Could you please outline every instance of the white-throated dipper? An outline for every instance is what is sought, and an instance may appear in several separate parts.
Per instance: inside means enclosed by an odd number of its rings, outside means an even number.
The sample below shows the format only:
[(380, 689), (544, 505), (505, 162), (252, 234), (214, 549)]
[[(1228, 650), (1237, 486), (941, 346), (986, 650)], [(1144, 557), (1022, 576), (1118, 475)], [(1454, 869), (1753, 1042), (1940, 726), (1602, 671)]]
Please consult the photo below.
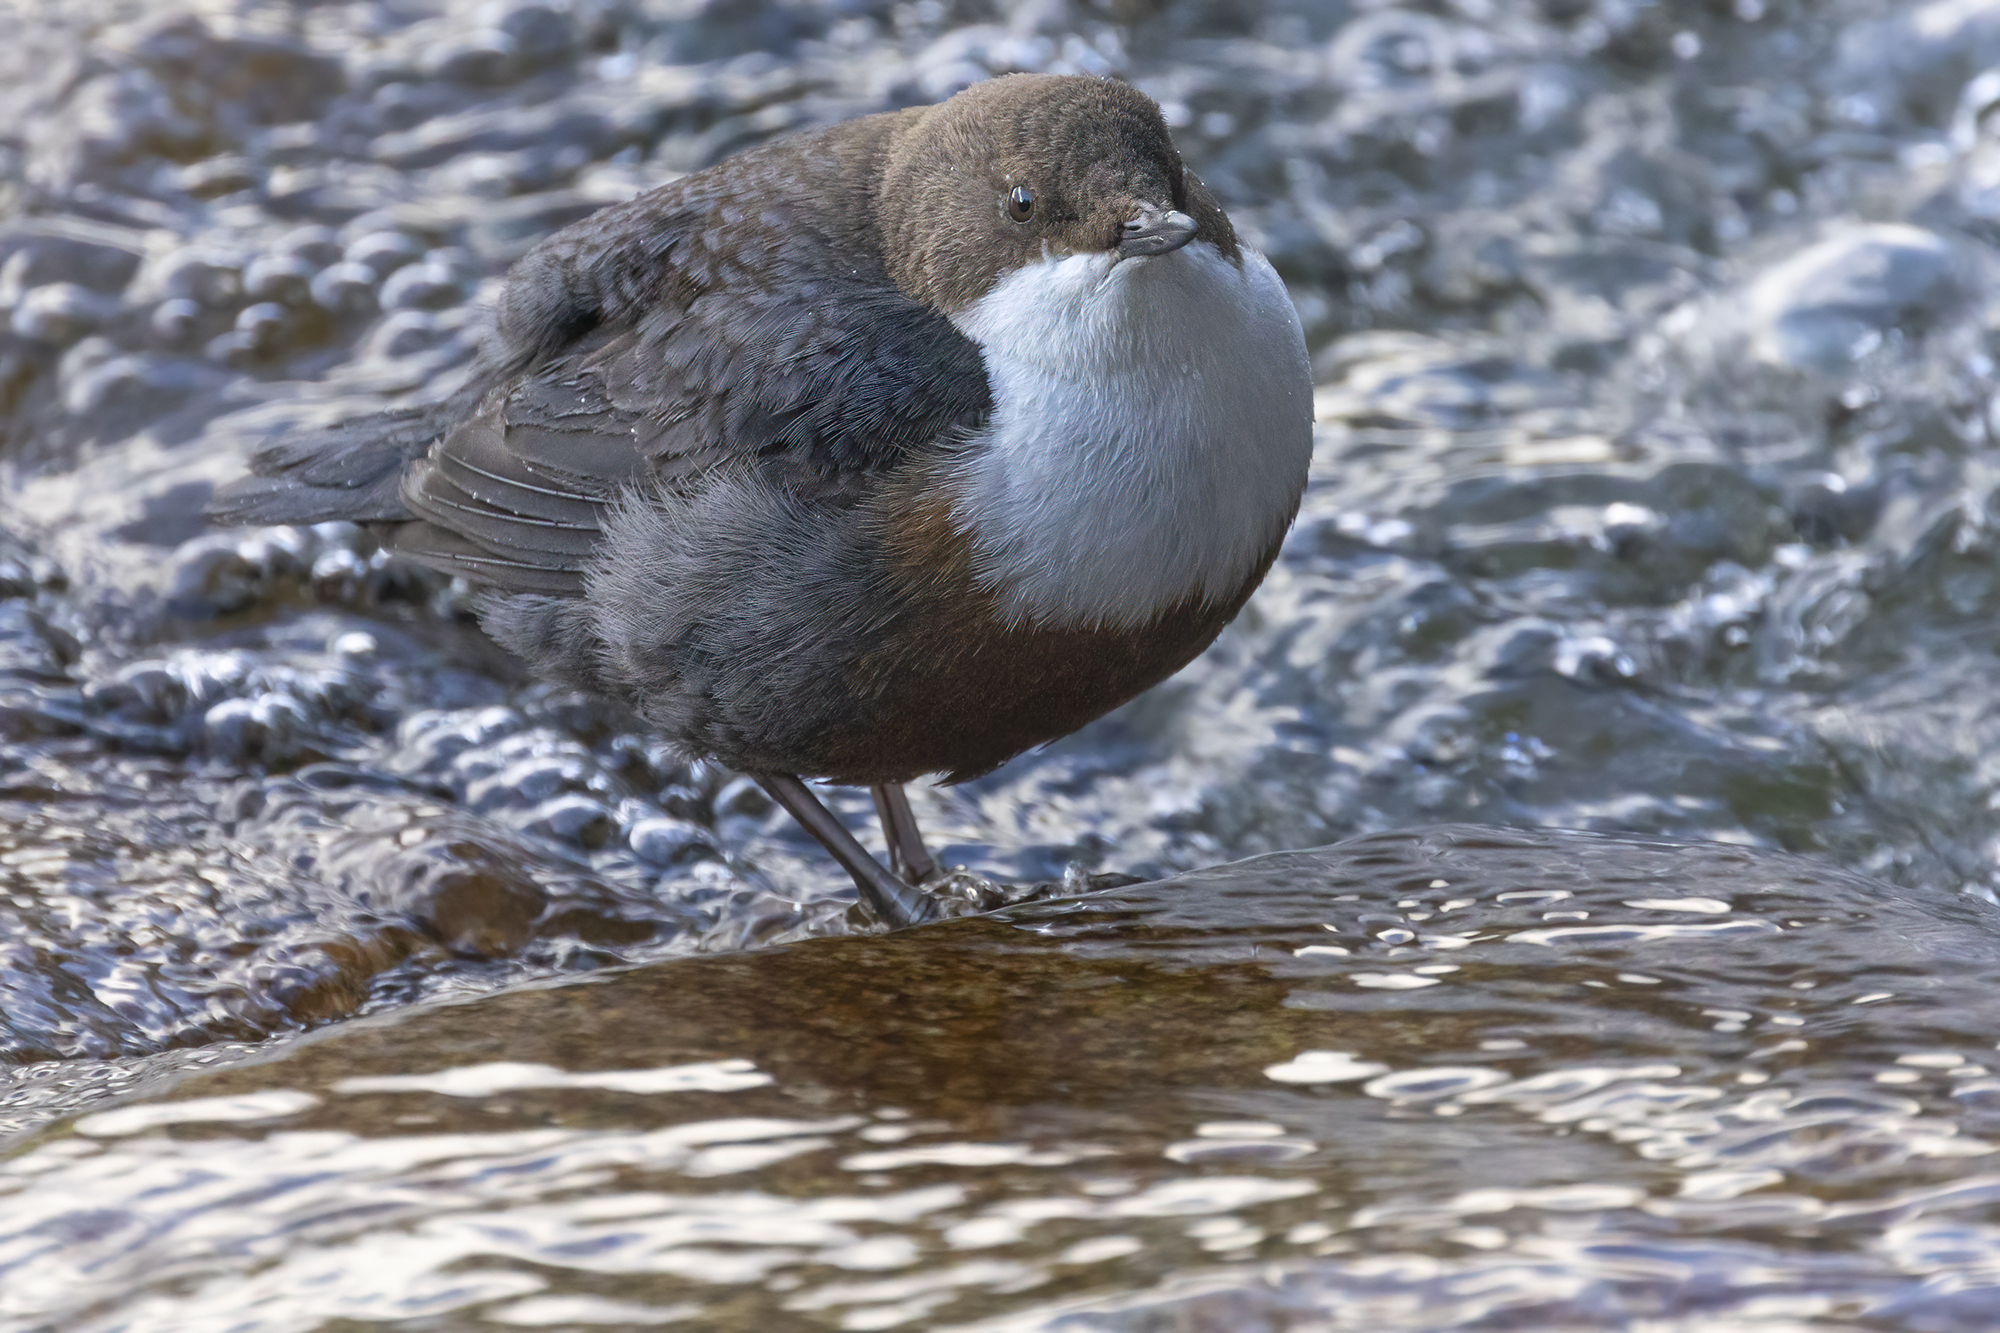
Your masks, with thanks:
[[(1311, 446), (1311, 380), (1301, 327), (1280, 280), (1181, 160), (1156, 104), (1128, 84), (1086, 76), (1012, 75), (974, 86), (938, 105), (876, 115), (760, 146), (576, 223), (538, 244), (509, 273), (492, 337), (468, 386), (449, 400), (268, 443), (210, 511), (237, 523), (366, 522), (395, 552), (486, 586), (482, 625), (541, 674), (621, 700), (682, 749), (747, 772), (826, 846), (890, 925), (924, 920), (933, 900), (913, 887), (934, 873), (900, 784), (927, 773), (962, 781), (1076, 729), (1180, 669), (1214, 639), (1263, 578), (1301, 501)], [(799, 780), (802, 775), (873, 787), (892, 862), (879, 865)]]

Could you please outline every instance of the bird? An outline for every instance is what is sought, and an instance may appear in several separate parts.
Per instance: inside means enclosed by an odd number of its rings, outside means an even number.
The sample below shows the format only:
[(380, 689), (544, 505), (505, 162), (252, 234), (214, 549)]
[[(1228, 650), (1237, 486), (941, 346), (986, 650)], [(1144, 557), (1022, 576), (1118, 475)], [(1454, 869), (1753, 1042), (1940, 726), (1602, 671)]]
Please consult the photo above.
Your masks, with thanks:
[[(939, 914), (924, 884), (938, 877), (903, 786), (926, 775), (961, 783), (1077, 729), (1180, 670), (1212, 642), (1266, 576), (1300, 507), (1312, 448), (1312, 377), (1302, 327), (1282, 281), (1180, 156), (1158, 104), (1124, 80), (1086, 75), (1012, 74), (974, 84), (947, 99), (777, 138), (581, 219), (537, 243), (509, 270), (472, 373), (449, 398), (266, 440), (208, 505), (213, 520), (241, 525), (351, 521), (373, 529), (388, 550), (476, 585), (481, 627), (543, 677), (617, 700), (682, 753), (747, 773), (828, 850), (884, 925), (906, 927)], [(889, 853), (883, 866), (820, 801), (804, 779), (870, 787)]]

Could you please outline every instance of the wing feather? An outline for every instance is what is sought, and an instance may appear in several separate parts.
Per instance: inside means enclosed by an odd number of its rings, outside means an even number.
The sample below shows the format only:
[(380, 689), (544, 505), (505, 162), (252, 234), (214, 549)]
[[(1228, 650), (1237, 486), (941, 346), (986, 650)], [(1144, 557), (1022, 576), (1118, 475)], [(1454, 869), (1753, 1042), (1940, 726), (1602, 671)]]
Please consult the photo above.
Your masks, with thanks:
[(210, 512), (233, 522), (308, 522), (337, 517), (393, 525), (389, 545), (419, 561), (502, 589), (578, 594), (610, 509), (626, 494), (694, 494), (723, 468), (768, 467), (807, 496), (833, 498), (980, 423), (991, 406), (981, 354), (946, 318), (897, 290), (874, 247), (871, 201), (852, 146), (887, 139), (893, 115), (834, 153), (815, 135), (774, 143), (733, 160), (726, 172), (699, 173), (586, 219), (543, 242), (510, 272), (494, 337), (468, 390), (438, 408), (402, 409), (326, 431), (273, 441), (252, 458), (254, 475), (221, 490)]

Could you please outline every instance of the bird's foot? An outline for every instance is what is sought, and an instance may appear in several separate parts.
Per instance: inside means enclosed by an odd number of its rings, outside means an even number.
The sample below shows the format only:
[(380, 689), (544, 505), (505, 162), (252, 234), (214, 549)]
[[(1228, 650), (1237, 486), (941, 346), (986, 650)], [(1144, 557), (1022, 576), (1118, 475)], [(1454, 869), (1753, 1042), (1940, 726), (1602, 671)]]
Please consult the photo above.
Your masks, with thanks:
[(1104, 892), (1144, 881), (1142, 877), (1115, 872), (1091, 874), (1072, 864), (1061, 879), (1023, 885), (994, 879), (961, 866), (950, 867), (925, 887), (940, 902), (943, 916), (974, 915), (1013, 905)]
[(881, 865), (795, 775), (766, 773), (753, 775), (766, 792), (824, 846), (854, 881), (864, 902), (886, 926), (896, 929), (923, 923), (940, 915), (938, 901), (902, 877)]

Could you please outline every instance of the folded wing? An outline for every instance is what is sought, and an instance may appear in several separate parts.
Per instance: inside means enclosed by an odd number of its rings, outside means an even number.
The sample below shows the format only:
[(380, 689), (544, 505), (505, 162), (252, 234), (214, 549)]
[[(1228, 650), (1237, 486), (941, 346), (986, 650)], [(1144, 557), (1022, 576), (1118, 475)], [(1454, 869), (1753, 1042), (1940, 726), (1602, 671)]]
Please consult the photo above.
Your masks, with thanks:
[[(595, 216), (543, 243), (510, 274), (496, 336), (470, 389), (444, 405), (404, 409), (271, 443), (251, 459), (254, 475), (221, 490), (210, 511), (224, 521), (270, 523), (346, 519), (384, 525), (390, 547), (424, 563), (504, 590), (578, 594), (609, 509), (630, 493), (662, 502), (695, 492), (721, 468), (766, 468), (809, 500), (841, 504), (876, 475), (976, 427), (990, 410), (990, 392), (978, 349), (941, 315), (901, 294), (874, 253), (856, 253), (854, 228), (825, 224), (830, 189), (808, 141), (759, 149), (733, 187), (699, 175)], [(742, 198), (745, 187), (762, 188), (755, 211)]]

